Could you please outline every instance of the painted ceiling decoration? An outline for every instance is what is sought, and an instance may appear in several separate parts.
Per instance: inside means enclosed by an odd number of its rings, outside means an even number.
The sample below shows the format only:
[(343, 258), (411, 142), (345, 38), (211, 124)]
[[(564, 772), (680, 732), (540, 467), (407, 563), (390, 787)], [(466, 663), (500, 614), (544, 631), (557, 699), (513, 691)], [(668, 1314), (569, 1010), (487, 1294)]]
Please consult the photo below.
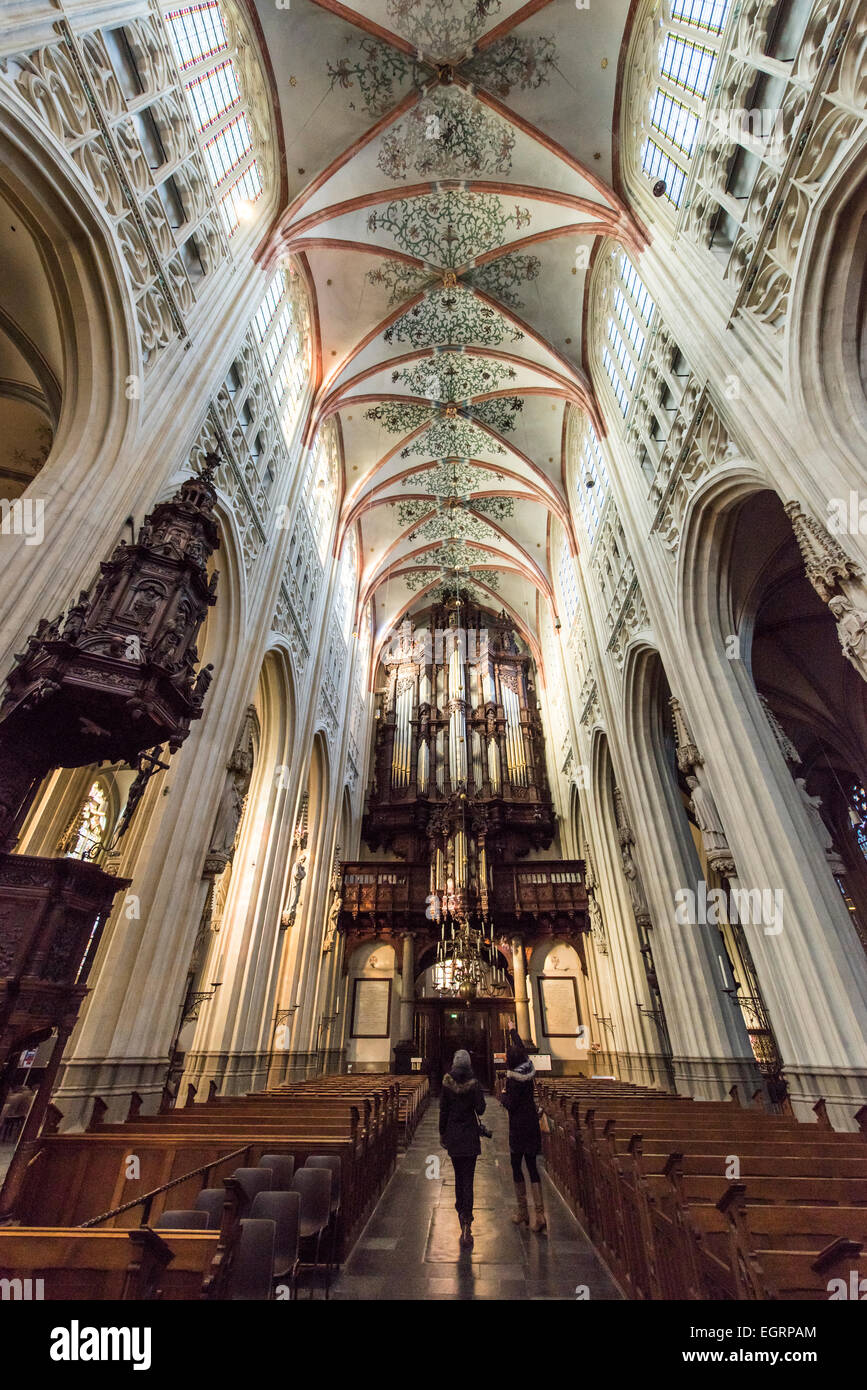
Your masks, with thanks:
[[(389, 505), (395, 508), (395, 513), (399, 526), (409, 526), (431, 513), (431, 498), (416, 498), (403, 501), (389, 500)], [(495, 497), (474, 498), (471, 509), (473, 513), (491, 516), (500, 521), (508, 519), (514, 514), (515, 500), (506, 496), (493, 496)], [(465, 499), (456, 493), (449, 493), (442, 504), (465, 508), (469, 505)], [(409, 539), (416, 539), (415, 533)], [(430, 534), (424, 531), (420, 534)]]
[(556, 65), (557, 49), (553, 36), (540, 36), (533, 39), (524, 39), (512, 34), (494, 43), (482, 54), (471, 60), (463, 69), (465, 75), (473, 84), (487, 89), (505, 100), (516, 87), (522, 90), (535, 89), (550, 83), (550, 69)]
[(390, 291), (389, 307), (394, 307), (432, 285), (438, 278), (422, 268), (403, 261), (387, 260), (380, 266), (372, 267), (367, 273), (367, 282), (374, 286), (382, 285)]
[(387, 14), (395, 32), (412, 43), (415, 48), (436, 62), (456, 62), (468, 52), (487, 26), (490, 19), (499, 15), (502, 8), (502, 0), (437, 0), (387, 0)]
[(336, 87), (346, 91), (354, 91), (357, 87), (363, 108), (371, 116), (383, 116), (399, 101), (402, 87), (408, 82), (413, 86), (420, 86), (429, 75), (428, 70), (416, 60), (376, 39), (366, 37), (359, 40), (347, 38), (351, 51), (341, 58), (327, 64), (332, 90)]
[(531, 254), (513, 252), (507, 254), (469, 272), (467, 276), (469, 284), (499, 299), (511, 308), (520, 309), (525, 308), (525, 301), (518, 292), (519, 287), (537, 279), (542, 268), (540, 257)]
[[(401, 449), (401, 458), (419, 455), (442, 459), (452, 456), (467, 458), (485, 452), (504, 454), (508, 451), (502, 443), (477, 425), (470, 416), (451, 405), (444, 410), (435, 410), (422, 405), (385, 402), (366, 411), (365, 418), (374, 420), (391, 433), (406, 435), (419, 428), (425, 421), (430, 420), (429, 428)], [(517, 414), (524, 407), (521, 398), (498, 398), (489, 401), (472, 403), (472, 413), (493, 429), (506, 431), (513, 428)]]
[(491, 485), (494, 480), (502, 483), (504, 474), (473, 465), (466, 459), (442, 459), (433, 466), (425, 470), (416, 471), (402, 481), (405, 488), (422, 485), (426, 492), (438, 497), (466, 497)]
[(284, 125), (289, 201), (262, 256), (266, 267), (290, 255), (304, 260), (314, 291), (323, 374), (309, 435), (324, 418), (334, 418), (343, 439), (343, 485), (336, 548), (353, 528), (362, 565), (361, 602), (372, 601), (375, 631), (383, 635), (400, 616), (435, 602), (437, 595), (473, 585), (478, 600), (519, 615), (531, 642), (553, 590), (549, 556), (558, 552), (561, 525), (576, 549), (565, 493), (563, 450), (571, 416), (583, 410), (602, 428), (582, 359), (586, 258), (576, 265), (576, 250), (607, 236), (639, 255), (646, 238), (611, 185), (617, 64), (631, 0), (607, 0), (580, 11), (573, 0), (294, 0), (290, 16), (276, 12), (273, 0), (253, 0), (271, 54)]
[(390, 344), (408, 344), (413, 347), (461, 344), (477, 344), (491, 346), (520, 342), (525, 335), (496, 309), (482, 300), (469, 289), (457, 286), (434, 290), (386, 330), (383, 337)]
[(507, 124), (459, 87), (437, 88), (425, 97), (384, 138), (378, 157), (378, 166), (385, 175), (396, 181), (414, 174), (421, 178), (433, 178), (509, 175), (516, 137)]
[(480, 518), (460, 508), (452, 508), (431, 518), (410, 532), (408, 537), (409, 541), (442, 539), (446, 540), (471, 537), (482, 541), (489, 540), (493, 542), (498, 538), (498, 534)]
[(458, 189), (448, 189), (440, 193), (433, 193), (414, 198), (401, 198), (371, 212), (367, 225), (370, 232), (388, 231), (402, 250), (444, 268), (455, 269), (494, 249), (532, 224), (532, 213), (528, 207), (519, 203), (510, 205), (497, 195), (485, 195)]
[(471, 397), (495, 390), (505, 381), (514, 381), (517, 376), (516, 368), (495, 360), (468, 356), (456, 353), (442, 353), (425, 359), (414, 366), (394, 371), (391, 376), (392, 383), (402, 383), (414, 396), (423, 396), (435, 401), (453, 403), (465, 402)]

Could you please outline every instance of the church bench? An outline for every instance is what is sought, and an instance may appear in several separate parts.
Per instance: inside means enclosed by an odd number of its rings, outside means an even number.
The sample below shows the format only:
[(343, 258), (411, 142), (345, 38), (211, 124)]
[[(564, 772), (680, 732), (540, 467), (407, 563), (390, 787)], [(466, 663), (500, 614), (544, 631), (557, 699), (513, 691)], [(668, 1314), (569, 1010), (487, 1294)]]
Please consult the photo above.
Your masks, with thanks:
[[(753, 1154), (745, 1154), (739, 1148), (736, 1153), (740, 1163), (740, 1178), (746, 1179), (755, 1177), (855, 1179), (867, 1184), (865, 1176), (865, 1160), (854, 1157), (815, 1157), (806, 1155), (802, 1146), (800, 1156), (780, 1155), (765, 1149)], [(733, 1155), (733, 1148), (722, 1145), (712, 1150), (698, 1144), (697, 1151), (687, 1151), (682, 1154), (684, 1173), (724, 1176), (728, 1161)], [(646, 1174), (663, 1171), (672, 1153), (670, 1146), (655, 1148), (644, 1141), (642, 1163)]]
[[(761, 1265), (763, 1250), (774, 1248), (778, 1259), (788, 1245), (811, 1262), (832, 1244), (849, 1249), (867, 1237), (867, 1158), (861, 1137), (717, 1102), (711, 1108), (682, 1098), (649, 1099), (636, 1094), (589, 1096), (587, 1087), (552, 1083), (539, 1088), (551, 1126), (543, 1141), (549, 1172), (587, 1228), (628, 1295), (634, 1298), (760, 1298), (795, 1295), (773, 1293)], [(741, 1183), (731, 1184), (725, 1172), (733, 1154), (739, 1158)], [(793, 1267), (792, 1278), (809, 1284), (816, 1275)]]
[[(265, 1152), (292, 1153), (299, 1168), (310, 1154), (336, 1154), (341, 1157), (343, 1190), (349, 1195), (343, 1218), (344, 1233), (360, 1220), (371, 1187), (358, 1165), (354, 1140), (311, 1132), (261, 1136), (245, 1144), (235, 1134), (199, 1135), (168, 1135), (153, 1130), (110, 1139), (97, 1133), (47, 1137), (29, 1169), (16, 1215), (25, 1225), (75, 1226), (132, 1201), (208, 1164), (213, 1164), (206, 1185), (200, 1176), (192, 1176), (154, 1197), (148, 1218), (154, 1222), (165, 1208), (191, 1208), (202, 1186), (218, 1186), (239, 1167), (254, 1167)], [(109, 1219), (112, 1226), (137, 1227), (143, 1218), (140, 1205)], [(135, 1155), (139, 1165), (139, 1178), (127, 1178), (129, 1155)]]
[[(781, 1176), (777, 1173), (757, 1177), (751, 1172), (743, 1178), (748, 1181), (748, 1200), (750, 1204), (778, 1203), (783, 1206), (800, 1204), (812, 1206), (826, 1205), (838, 1205), (867, 1208), (867, 1183), (862, 1176), (823, 1178), (812, 1175), (792, 1177)], [(683, 1174), (681, 1181), (681, 1191), (688, 1202), (716, 1202), (720, 1195), (720, 1184), (726, 1180), (719, 1169), (713, 1173)], [(646, 1176), (652, 1191), (654, 1183), (664, 1180), (652, 1173)]]
[(867, 1255), (855, 1245), (845, 1242), (836, 1242), (825, 1252), (820, 1252), (818, 1258), (812, 1250), (799, 1251), (763, 1249), (760, 1256), (762, 1274), (774, 1297), (781, 1299), (827, 1301), (835, 1294), (837, 1299), (862, 1300), (867, 1292)]
[(201, 1231), (157, 1233), (147, 1228), (85, 1231), (51, 1228), (0, 1227), (0, 1279), (19, 1280), (28, 1278), (42, 1280), (41, 1293), (46, 1301), (71, 1300), (145, 1300), (158, 1297), (167, 1300), (185, 1300), (198, 1298), (217, 1247), (218, 1233)]

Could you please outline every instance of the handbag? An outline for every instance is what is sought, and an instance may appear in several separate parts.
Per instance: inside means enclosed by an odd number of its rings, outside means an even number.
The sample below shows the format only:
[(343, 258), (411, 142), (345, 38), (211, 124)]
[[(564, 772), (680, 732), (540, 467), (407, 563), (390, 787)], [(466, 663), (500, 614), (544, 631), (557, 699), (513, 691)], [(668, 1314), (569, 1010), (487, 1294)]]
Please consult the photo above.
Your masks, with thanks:
[(537, 1104), (537, 1112), (539, 1120), (540, 1131), (545, 1134), (551, 1133), (551, 1126), (547, 1114), (543, 1108)]
[(480, 1136), (484, 1138), (492, 1138), (494, 1133), (484, 1124), (480, 1116), (476, 1112), (476, 1118)]

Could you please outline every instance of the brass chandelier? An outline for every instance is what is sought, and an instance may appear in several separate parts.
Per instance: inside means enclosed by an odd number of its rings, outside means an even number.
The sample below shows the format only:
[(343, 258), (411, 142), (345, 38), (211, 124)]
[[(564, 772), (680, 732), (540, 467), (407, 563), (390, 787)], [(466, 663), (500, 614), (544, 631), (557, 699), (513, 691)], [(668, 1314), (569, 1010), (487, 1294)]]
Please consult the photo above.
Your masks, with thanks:
[(467, 914), (459, 910), (442, 914), (440, 939), (437, 944), (436, 965), (440, 967), (434, 977), (436, 990), (441, 995), (460, 998), (468, 1003), (478, 997), (496, 997), (508, 993), (508, 981), (494, 945), (492, 925), (481, 918), (479, 926), (473, 926)]

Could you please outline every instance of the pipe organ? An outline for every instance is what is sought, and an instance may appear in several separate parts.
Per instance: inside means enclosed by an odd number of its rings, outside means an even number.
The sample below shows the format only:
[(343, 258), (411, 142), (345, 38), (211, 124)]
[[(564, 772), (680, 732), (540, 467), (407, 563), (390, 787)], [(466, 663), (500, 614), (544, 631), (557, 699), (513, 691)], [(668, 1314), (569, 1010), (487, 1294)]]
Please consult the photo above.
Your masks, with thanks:
[(373, 776), (362, 833), (371, 850), (390, 849), (402, 860), (430, 866), (430, 891), (458, 906), (486, 910), (491, 887), (491, 874), (498, 860), (513, 860), (552, 843), (555, 821), (545, 769), (541, 719), (536, 695), (534, 663), (505, 613), (489, 614), (461, 593), (403, 625), (382, 659), (386, 678), (380, 697)]

